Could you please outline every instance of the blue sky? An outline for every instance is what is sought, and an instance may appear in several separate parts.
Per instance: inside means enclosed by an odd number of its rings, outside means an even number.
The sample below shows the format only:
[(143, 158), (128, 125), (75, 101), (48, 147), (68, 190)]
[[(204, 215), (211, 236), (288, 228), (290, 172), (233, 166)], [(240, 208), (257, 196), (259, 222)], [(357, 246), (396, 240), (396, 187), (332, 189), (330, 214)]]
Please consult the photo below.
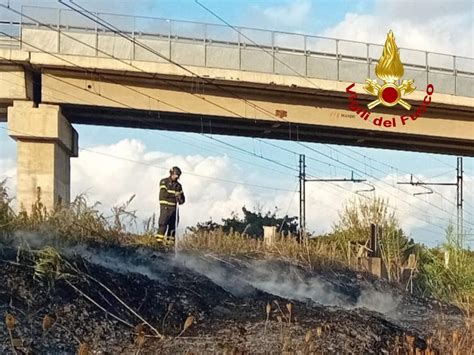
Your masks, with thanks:
[[(439, 1), (430, 2), (338, 1), (225, 1), (201, 0), (202, 3), (235, 25), (322, 35), (382, 43), (386, 32), (382, 25), (405, 26), (409, 23), (415, 35), (409, 36), (399, 35), (401, 46), (472, 56), (472, 35), (460, 32), (459, 24), (472, 23), (472, 3), (464, 1), (455, 2)], [(232, 149), (209, 137), (194, 134), (75, 125), (80, 137), (80, 147), (120, 156), (120, 152), (134, 159), (146, 161), (161, 161), (165, 167), (175, 161), (181, 162), (195, 173), (204, 170), (208, 174), (225, 179), (278, 187), (289, 191), (270, 191), (249, 186), (240, 189), (217, 184), (208, 187), (218, 195), (220, 203), (212, 203), (212, 194), (183, 211), (189, 224), (211, 217), (217, 220), (243, 204), (271, 209), (277, 205), (281, 213), (298, 214), (298, 204), (294, 192), (296, 186), (295, 173), (258, 157)], [(454, 219), (455, 188), (436, 188), (437, 194), (414, 197), (409, 194), (420, 191), (415, 188), (395, 185), (397, 181), (409, 179), (409, 172), (429, 181), (455, 181), (456, 160), (454, 156), (414, 153), (388, 150), (308, 144), (318, 153), (305, 149), (294, 142), (270, 142), (286, 149), (307, 154), (308, 173), (324, 177), (349, 177), (350, 171), (344, 163), (355, 167), (357, 177), (366, 178), (377, 187), (377, 193), (391, 200), (404, 227), (418, 240), (431, 245), (440, 242), (448, 219)], [(76, 1), (91, 10), (216, 23), (220, 22), (192, 1), (81, 1)], [(354, 191), (366, 188), (347, 184), (316, 183), (308, 185), (308, 229), (321, 233), (329, 230), (347, 199), (355, 197)], [(105, 193), (100, 182), (93, 184), (87, 170), (101, 169), (104, 163), (92, 162), (94, 155), (85, 150), (80, 156), (90, 158), (73, 163), (73, 193), (91, 191), (91, 199), (99, 199), (107, 206), (120, 202), (117, 198), (136, 193), (134, 185), (124, 180), (120, 191)], [(274, 159), (288, 166), (297, 167), (297, 156), (283, 151), (261, 141), (249, 138), (215, 136), (215, 138), (245, 149), (256, 155)], [(5, 129), (0, 129), (0, 175), (7, 176), (2, 170), (10, 172), (16, 155), (15, 143), (7, 136)], [(465, 196), (467, 200), (466, 219), (472, 231), (474, 209), (473, 196), (474, 158), (465, 158), (464, 165), (466, 177)], [(140, 166), (132, 163), (124, 164), (109, 156), (107, 168), (127, 170), (123, 178), (133, 179), (140, 178)], [(57, 1), (10, 1), (11, 6), (17, 7), (21, 4), (58, 7)], [(183, 176), (185, 191), (193, 186), (197, 189), (206, 188), (206, 184), (200, 185), (190, 176)], [(135, 206), (146, 210), (145, 216), (154, 209), (151, 197), (149, 203)], [(155, 180), (166, 172), (144, 170), (142, 174), (154, 174)], [(147, 191), (154, 191), (153, 179), (149, 179)], [(424, 23), (415, 13), (424, 9)], [(436, 33), (437, 23), (444, 23), (442, 30)], [(192, 191), (195, 200), (202, 199), (198, 192)], [(196, 209), (210, 211), (206, 215)], [(451, 41), (454, 36), (460, 41)]]

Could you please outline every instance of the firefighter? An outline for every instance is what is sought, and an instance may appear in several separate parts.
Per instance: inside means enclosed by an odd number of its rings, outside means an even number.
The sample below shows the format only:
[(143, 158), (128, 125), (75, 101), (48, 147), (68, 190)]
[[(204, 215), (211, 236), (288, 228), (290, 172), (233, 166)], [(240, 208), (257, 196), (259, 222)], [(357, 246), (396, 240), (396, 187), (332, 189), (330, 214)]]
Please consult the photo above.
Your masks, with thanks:
[(185, 197), (181, 185), (178, 180), (181, 174), (179, 167), (174, 167), (169, 170), (170, 176), (161, 180), (159, 188), (160, 188), (159, 194), (160, 212), (158, 233), (155, 239), (159, 242), (174, 241), (177, 222), (177, 204), (183, 204), (185, 201)]

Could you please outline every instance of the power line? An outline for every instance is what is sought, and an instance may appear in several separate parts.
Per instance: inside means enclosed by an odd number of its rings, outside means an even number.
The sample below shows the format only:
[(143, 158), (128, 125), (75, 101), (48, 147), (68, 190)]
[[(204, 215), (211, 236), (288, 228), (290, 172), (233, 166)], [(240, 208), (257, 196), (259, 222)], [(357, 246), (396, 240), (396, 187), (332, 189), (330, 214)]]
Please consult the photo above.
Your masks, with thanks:
[[(364, 172), (359, 169), (352, 166), (344, 162), (330, 156), (324, 153), (308, 147), (307, 148), (315, 152), (338, 162), (341, 164), (361, 173), (364, 174)], [(420, 199), (420, 201), (424, 202), (437, 209), (448, 214), (449, 216), (450, 212), (446, 210), (427, 201)], [(369, 176), (382, 183), (389, 186), (389, 187), (393, 187), (391, 185), (380, 179), (372, 175), (367, 173), (367, 176)], [(382, 189), (384, 191), (388, 193), (400, 201), (402, 201), (405, 203), (410, 205), (406, 200), (402, 199), (386, 190)], [(398, 190), (408, 194), (409, 193), (399, 188), (397, 188)]]
[[(274, 187), (255, 184), (247, 183), (242, 182), (238, 181), (215, 177), (184, 171), (186, 175), (218, 181), (228, 183), (239, 185), (259, 188), (264, 189), (282, 191), (289, 192), (293, 192), (293, 190), (280, 188), (281, 187)], [(79, 148), (80, 151), (85, 151), (96, 154), (113, 158), (137, 164), (151, 167), (153, 168), (167, 171), (169, 168), (156, 165), (140, 161), (119, 156), (102, 152), (97, 151), (92, 149), (84, 148)], [(0, 127), (3, 130), (16, 132), (25, 135), (33, 137), (35, 136), (28, 133), (10, 128)]]
[(217, 18), (239, 34), (241, 36), (245, 38), (255, 45), (260, 49), (269, 55), (275, 60), (286, 67), (299, 76), (304, 79), (312, 85), (319, 89), (321, 88), (290, 66), (280, 59), (278, 58), (268, 51), (262, 46), (258, 44), (250, 38), (228, 22), (216, 13), (201, 3), (197, 0), (194, 0), (197, 4)]
[[(75, 66), (88, 71), (87, 69), (77, 65), (77, 64), (68, 61), (49, 52), (43, 50), (27, 42), (23, 41), (27, 45), (46, 53), (51, 55), (57, 58), (65, 61)], [(129, 108), (134, 108), (131, 106), (123, 103), (109, 97), (105, 95), (99, 94), (94, 92), (94, 94), (111, 101), (115, 103)], [(248, 153), (256, 156), (264, 160), (268, 161), (273, 162), (278, 165), (294, 170), (296, 173), (297, 169), (291, 168), (272, 159), (255, 155), (250, 152), (246, 151)], [(237, 150), (244, 151), (243, 149), (232, 145), (229, 143), (227, 143), (206, 135), (202, 135), (207, 138), (218, 141), (223, 144), (230, 146)], [(55, 77), (54, 79), (62, 82), (66, 84), (80, 89), (90, 93), (90, 92), (83, 88), (77, 85), (72, 84), (66, 81)], [(174, 105), (168, 104), (167, 105), (173, 106), (183, 112), (188, 113), (184, 110)], [(124, 84), (116, 83), (127, 88), (129, 87), (124, 85)], [(149, 95), (143, 94), (146, 96), (155, 99)], [(58, 92), (60, 92), (53, 88), (52, 89)], [(74, 97), (73, 95), (67, 94), (72, 97)], [(141, 94), (141, 92), (134, 90)], [(7, 60), (7, 58), (1, 57)], [(143, 122), (143, 120), (139, 120)], [(48, 75), (49, 74), (43, 74)]]
[[(151, 165), (145, 163), (128, 159), (120, 157), (117, 157), (109, 154), (101, 153), (87, 149), (82, 149), (80, 150), (90, 151), (94, 153), (105, 155), (117, 158), (118, 159), (125, 160), (136, 163), (140, 164)], [(239, 183), (239, 184), (244, 185), (260, 187), (262, 187), (263, 186), (257, 185), (252, 185)], [(343, 189), (347, 191), (352, 192), (352, 191), (346, 189), (336, 184), (335, 186)], [(277, 190), (290, 191), (278, 188), (268, 188), (273, 190)], [(323, 204), (329, 207), (332, 207), (324, 203)], [(221, 179), (221, 181), (226, 181), (228, 180)], [(161, 169), (167, 169), (162, 167), (161, 167)], [(430, 222), (424, 221), (425, 222), (429, 223)], [(233, 181), (229, 181), (227, 182), (231, 182)], [(332, 208), (335, 210), (337, 209)], [(203, 176), (201, 177), (206, 177), (204, 176)]]
[[(243, 149), (239, 147), (234, 146), (229, 143), (223, 142), (213, 137), (205, 136), (206, 137), (218, 141), (223, 144), (230, 146), (237, 150), (243, 151), (250, 154), (262, 159), (284, 167), (292, 170), (296, 172), (296, 169), (290, 167), (280, 163), (272, 159), (257, 155)], [(70, 62), (63, 58), (55, 55), (49, 52), (44, 50), (24, 41), (22, 41), (26, 44), (34, 48), (51, 55), (55, 57), (87, 71), (87, 69), (77, 65), (77, 64)], [(93, 94), (98, 95), (113, 102), (126, 107), (133, 108), (129, 106), (108, 97), (94, 92)], [(82, 88), (76, 85), (70, 83), (56, 78), (56, 79), (65, 83), (72, 86), (82, 89)], [(5, 33), (0, 32), (9, 37), (15, 39), (17, 38), (12, 37)], [(180, 108), (174, 105), (174, 107), (184, 112), (186, 112)], [(153, 99), (156, 99), (146, 94), (145, 95)], [(122, 84), (119, 85), (129, 88)], [(35, 19), (31, 18), (31, 20), (36, 21)], [(141, 95), (143, 93), (138, 91)], [(7, 60), (7, 58), (1, 57)], [(87, 92), (89, 91), (83, 89)]]
[(283, 164), (273, 159), (267, 158), (248, 151), (242, 148), (231, 145), (231, 144), (218, 139), (210, 136), (206, 136), (209, 138), (218, 142), (219, 142), (224, 145), (231, 146), (239, 150), (246, 152), (251, 155), (253, 155), (260, 158), (273, 163), (277, 165), (281, 166), (292, 171), (296, 171), (296, 169), (289, 166), (285, 164)]
[[(286, 165), (269, 158), (259, 156), (243, 149), (244, 148), (237, 147), (229, 143), (224, 142), (215, 138), (207, 136), (204, 137), (206, 137), (214, 140), (226, 145), (234, 148), (234, 149), (242, 151), (255, 156), (261, 159), (265, 160), (294, 171), (296, 172), (297, 170)], [(69, 82), (59, 79), (57, 80), (62, 81), (67, 84), (84, 90), (86, 90), (76, 85), (69, 83)], [(116, 101), (104, 95), (100, 95), (96, 93), (92, 93), (94, 94), (112, 101)], [(40, 48), (36, 47), (36, 49), (38, 49), (49, 54), (54, 55), (46, 51), (44, 51)], [(261, 187), (261, 185), (248, 185), (247, 183), (247, 186), (252, 186)], [(35, 47), (28, 43), (24, 41), (22, 41), (26, 44), (35, 48)], [(121, 103), (119, 104), (124, 105), (127, 107), (132, 108), (131, 106)], [(283, 189), (276, 188), (273, 190), (281, 190)], [(0, 56), (0, 57), (5, 59), (5, 60), (9, 61), (8, 59)], [(221, 179), (221, 181), (225, 181), (225, 179)], [(57, 58), (61, 59), (63, 58), (59, 57)], [(83, 67), (77, 66), (81, 68)], [(82, 150), (86, 150), (88, 149), (84, 149)], [(283, 191), (287, 191), (289, 190), (285, 190)]]
[[(118, 34), (127, 39), (133, 43), (139, 45), (149, 51), (187, 71), (200, 78), (208, 82), (208, 79), (200, 76), (179, 64), (163, 56), (158, 52), (155, 51), (151, 48), (147, 48), (141, 43), (129, 37), (122, 34), (119, 30), (115, 28), (114, 33)], [(18, 12), (12, 9), (8, 9), (23, 16), (42, 26), (46, 27), (51, 30), (61, 33), (67, 37), (73, 40), (92, 48), (94, 47), (86, 43), (66, 34), (59, 30), (52, 28), (50, 25), (44, 24), (29, 16), (25, 15), (21, 12)], [(108, 53), (95, 48), (99, 51), (107, 55), (114, 59), (118, 60), (126, 64), (145, 72), (139, 68)], [(62, 60), (64, 59), (44, 50), (35, 46), (28, 44), (32, 47)], [(84, 16), (99, 24), (99, 22), (93, 19), (81, 12), (73, 8), (68, 5), (63, 3), (65, 5)], [(251, 103), (246, 100), (239, 97), (239, 99), (243, 100), (247, 103), (255, 107), (261, 107), (255, 104)], [(84, 69), (88, 72), (88, 70), (77, 65), (77, 64), (64, 60), (74, 66)], [(264, 109), (260, 110), (260, 111), (269, 114), (273, 119), (276, 117)], [(207, 102), (214, 104), (212, 101), (206, 99), (199, 96), (197, 97), (206, 101)], [(107, 98), (115, 103), (117, 103), (120, 105), (124, 105), (122, 103), (117, 101), (113, 99)], [(246, 118), (232, 111), (226, 110), (231, 113), (235, 114), (243, 118)], [(224, 109), (226, 108), (221, 105), (215, 104), (218, 108)], [(213, 85), (221, 89), (221, 87), (213, 82), (209, 82)], [(4, 33), (3, 34), (13, 39), (17, 40), (16, 38)], [(159, 103), (160, 101), (150, 96), (145, 94), (145, 96), (154, 99)], [(88, 13), (91, 13), (83, 8), (82, 9)], [(195, 95), (193, 92), (187, 92), (193, 95)], [(99, 17), (93, 14), (92, 15), (99, 19)], [(183, 91), (182, 88), (178, 88), (178, 90)], [(123, 86), (129, 88), (122, 84), (118, 84)], [(137, 91), (139, 94), (144, 94), (138, 91)], [(64, 82), (69, 85), (71, 83)], [(103, 95), (99, 96), (107, 97)], [(81, 7), (76, 4), (76, 6)], [(55, 78), (57, 80), (61, 80), (56, 78)], [(175, 105), (174, 108), (177, 108)], [(0, 4), (0, 6), (4, 6)], [(103, 21), (107, 23), (107, 21)], [(129, 107), (131, 106), (125, 105)], [(26, 43), (25, 41), (22, 42)]]
[[(101, 18), (96, 14), (95, 14), (75, 3), (71, 0), (71, 3), (78, 7), (80, 10), (72, 6), (67, 4), (61, 0), (57, 0), (62, 4), (79, 14), (96, 23), (99, 25), (104, 27), (123, 38), (153, 54), (157, 55), (160, 58), (165, 60), (178, 67), (186, 72), (223, 91), (230, 94), (237, 99), (252, 107), (260, 112), (265, 114), (274, 119), (277, 117), (272, 113), (259, 105), (256, 104), (249, 101), (237, 94), (233, 91), (221, 86), (208, 78), (200, 75), (194, 72), (188, 68), (168, 58), (149, 46), (123, 33), (124, 32), (109, 22)], [(247, 118), (220, 105), (213, 103), (217, 106), (229, 112), (234, 115), (244, 118)], [(199, 97), (207, 102), (208, 99)]]
[[(265, 144), (276, 148), (293, 154), (296, 156), (297, 156), (300, 154), (294, 151), (277, 145), (261, 139), (257, 138), (257, 140)], [(351, 172), (352, 170), (347, 169), (339, 167), (330, 163), (317, 159), (313, 157), (307, 156), (306, 158), (313, 161), (326, 165), (330, 167), (341, 168), (339, 169), (345, 170)]]
[[(148, 75), (153, 80), (165, 83), (179, 91), (185, 92), (223, 110), (239, 117), (247, 119), (247, 118), (227, 108), (201, 96), (191, 91), (184, 90), (183, 88), (176, 85), (170, 80), (159, 78), (134, 65), (130, 62), (118, 58), (111, 54), (97, 48), (66, 33), (47, 24), (43, 23), (32, 17), (11, 8), (8, 8), (1, 4), (0, 7), (3, 7), (24, 17), (50, 30), (61, 34), (66, 37), (87, 47), (98, 51), (98, 52), (106, 55), (113, 59), (133, 68)], [(213, 85), (222, 90), (229, 92), (229, 90), (223, 88), (217, 84), (204, 77), (202, 77), (179, 64), (165, 57), (152, 49), (148, 49), (139, 42), (129, 38), (119, 31), (111, 30), (115, 33), (124, 37), (136, 45), (140, 45), (157, 56), (164, 59), (199, 78)], [(74, 66), (80, 68), (93, 75), (97, 75), (97, 73), (93, 71), (78, 65), (52, 53), (19, 39), (4, 32), (0, 32), (5, 36), (20, 42), (25, 43), (32, 47)], [(252, 103), (245, 99), (239, 98), (247, 104), (256, 108), (258, 105)], [(90, 19), (100, 25), (105, 26), (87, 16), (75, 9), (73, 10)], [(158, 102), (165, 102), (152, 97), (149, 95), (137, 92), (157, 101)], [(132, 90), (134, 90), (122, 84), (118, 84)], [(107, 80), (114, 82), (111, 78), (107, 77)], [(169, 104), (173, 109), (178, 107)], [(270, 114), (271, 117), (275, 118), (276, 117)], [(66, 3), (65, 5), (69, 7)]]
[[(197, 144), (191, 143), (181, 139), (177, 139), (176, 137), (170, 137), (166, 135), (157, 133), (154, 133), (172, 141), (176, 141), (193, 147), (213, 153), (215, 153), (215, 149), (206, 148), (201, 145), (202, 144)], [(289, 175), (285, 172), (267, 167), (263, 165), (258, 164), (233, 156), (229, 156), (234, 160), (239, 161), (243, 163), (255, 166), (286, 176), (288, 176)], [(258, 158), (262, 157), (257, 155), (253, 153), (251, 154), (254, 155)], [(205, 135), (200, 135), (207, 138), (209, 138)], [(232, 148), (231, 148), (230, 149), (234, 151), (236, 150)], [(243, 153), (245, 152), (238, 151), (239, 153)], [(252, 153), (248, 151), (247, 151), (245, 153)], [(218, 146), (217, 144), (213, 146)]]
[[(63, 32), (55, 29), (48, 25), (46, 25), (29, 16), (24, 15), (23, 13), (19, 13), (19, 14), (28, 18), (36, 23), (48, 28), (51, 30), (63, 33)], [(176, 65), (181, 66), (180, 64), (174, 62), (167, 58), (162, 56), (160, 53), (156, 53), (153, 49), (149, 48), (145, 48), (145, 50), (149, 51)], [(118, 60), (124, 63), (133, 67), (133, 65), (118, 58), (106, 52), (100, 51), (114, 59)], [(94, 48), (88, 44), (73, 37), (65, 35), (73, 40), (83, 44), (89, 47)], [(85, 15), (81, 12), (76, 9), (72, 9), (75, 11), (97, 23), (100, 24), (98, 21), (94, 20), (88, 16)], [(137, 40), (131, 39), (127, 36), (125, 36), (128, 40), (135, 44), (142, 45)], [(34, 48), (38, 49), (43, 52), (47, 53), (54, 56), (54, 55), (49, 52), (45, 51), (38, 47), (32, 46)], [(124, 36), (119, 30), (112, 30), (114, 33)], [(276, 118), (272, 114), (267, 111), (263, 109), (264, 110), (260, 112), (267, 112), (272, 118)], [(211, 82), (212, 85), (219, 87), (216, 83)], [(75, 66), (78, 66), (74, 63), (69, 63)], [(199, 77), (200, 76), (192, 72), (191, 73)], [(283, 119), (283, 121), (290, 123), (289, 121)], [(260, 107), (259, 105), (253, 104), (256, 107)], [(97, 18), (100, 18), (93, 14), (91, 14)], [(57, 57), (62, 60), (64, 58)], [(90, 13), (89, 11), (85, 10), (86, 12)], [(9, 36), (14, 39), (16, 38)], [(22, 41), (27, 44), (29, 43)], [(65, 82), (70, 85), (72, 84)], [(66, 3), (65, 5), (69, 7)], [(178, 89), (182, 91), (179, 87)], [(105, 26), (106, 27), (110, 29), (109, 27)], [(107, 23), (109, 22), (104, 21)], [(202, 78), (205, 79), (207, 78)]]
[[(438, 195), (444, 200), (456, 207), (457, 205), (452, 201), (446, 198), (444, 195), (433, 189), (431, 190)], [(335, 148), (331, 147), (329, 147), (329, 148), (338, 152), (350, 158), (351, 159), (358, 161), (358, 160), (343, 152), (341, 152)], [(437, 208), (441, 210), (445, 210), (427, 201), (425, 201), (425, 202), (433, 207)], [(385, 174), (385, 172), (384, 172), (379, 169), (373, 168), (376, 170)], [(398, 189), (401, 191), (405, 193), (409, 193), (401, 189)], [(412, 176), (414, 175), (407, 172), (406, 173), (411, 175)], [(422, 181), (418, 178), (417, 179), (418, 181)], [(467, 214), (471, 215), (472, 214), (468, 212)], [(379, 180), (382, 181), (383, 183), (383, 180)], [(441, 185), (443, 184), (438, 184)]]
[[(294, 151), (287, 148), (280, 147), (276, 145), (266, 142), (262, 140), (263, 143), (268, 144), (272, 146), (280, 149), (287, 152), (291, 153), (295, 155), (298, 155), (298, 153)], [(452, 219), (450, 218), (444, 218), (436, 216), (426, 215), (426, 216), (430, 218), (434, 218), (442, 220), (446, 220), (448, 221)], [(357, 190), (356, 192), (354, 192), (343, 187), (337, 184), (331, 184), (333, 185), (344, 190), (352, 193), (357, 194)], [(306, 157), (306, 158), (327, 164), (334, 166), (334, 165), (315, 159), (309, 158), (311, 157)], [(354, 171), (348, 169), (342, 168), (342, 169), (352, 173)], [(374, 185), (370, 184), (368, 185), (372, 186)], [(367, 197), (363, 195), (362, 195), (362, 197)], [(338, 160), (336, 159), (336, 161), (340, 161)], [(369, 190), (372, 191), (374, 190)]]
[[(274, 54), (269, 52), (250, 38), (237, 29), (236, 27), (232, 25), (220, 16), (209, 8), (202, 4), (197, 0), (195, 0), (196, 3), (208, 12), (221, 21), (227, 25), (227, 26), (235, 31), (245, 38), (249, 40), (260, 49), (273, 58), (277, 60), (283, 64), (290, 69), (300, 77), (304, 79), (316, 88), (320, 88), (307, 78), (303, 76), (278, 58)], [(439, 209), (440, 208), (426, 201), (424, 201), (434, 207)], [(298, 144), (305, 146), (304, 144), (300, 143)], [(400, 189), (398, 190), (402, 191), (406, 193), (406, 192)], [(443, 198), (445, 197), (440, 194)], [(450, 200), (445, 199), (448, 201)], [(348, 164), (343, 164), (346, 165)]]
[[(119, 60), (113, 56), (111, 56), (113, 58)], [(300, 144), (304, 146), (306, 146), (301, 143)], [(108, 53), (106, 53), (106, 54), (110, 56)], [(137, 43), (135, 40), (134, 43)], [(37, 20), (32, 19), (35, 21)], [(72, 38), (75, 40), (77, 39)], [(213, 83), (212, 83), (212, 84), (216, 85)], [(336, 186), (340, 187), (337, 185), (336, 185)], [(96, 20), (95, 22), (97, 22)], [(80, 40), (79, 42), (81, 42)], [(127, 64), (129, 64), (128, 62)]]
[[(335, 186), (339, 188), (343, 188), (342, 189), (350, 192), (353, 193), (353, 192), (342, 187), (336, 184)], [(428, 223), (429, 223), (431, 222), (426, 222)], [(75, 86), (74, 84), (73, 86)], [(104, 96), (103, 94), (102, 96)], [(427, 221), (423, 221), (425, 222)]]
[[(367, 198), (369, 198), (367, 196), (358, 194), (356, 190), (356, 192), (349, 190), (346, 188), (337, 184), (330, 184), (331, 186), (334, 185), (334, 186), (351, 193), (356, 194), (362, 197)], [(289, 153), (291, 153), (295, 155), (298, 155), (298, 153), (294, 151), (287, 148), (280, 147), (276, 145), (270, 143), (271, 146), (278, 148)], [(436, 218), (436, 219), (449, 221), (452, 218), (446, 218), (446, 219), (441, 217), (429, 215), (425, 215), (425, 218)], [(346, 169), (342, 169), (352, 173), (354, 171), (352, 170)], [(315, 159), (312, 159), (320, 162), (322, 161)], [(416, 208), (414, 207), (410, 204), (411, 208)], [(261, 141), (264, 143), (268, 143), (269, 142)], [(393, 207), (393, 209), (398, 210), (397, 208)], [(373, 186), (374, 185), (370, 184), (369, 185), (373, 187)], [(369, 190), (373, 192), (373, 189)], [(333, 166), (332, 164), (329, 165)], [(323, 162), (321, 163), (326, 163), (324, 162)]]
[[(94, 14), (82, 7), (76, 4), (74, 4), (82, 10), (82, 12), (69, 5), (64, 3), (60, 0), (60, 2), (76, 12), (97, 23), (98, 24), (107, 28), (113, 32), (125, 38), (135, 44), (138, 45), (146, 50), (151, 52), (164, 59), (174, 64), (192, 74), (208, 82), (208, 79), (200, 76), (179, 64), (167, 58), (160, 53), (156, 51), (150, 47), (142, 44), (142, 43), (137, 41), (130, 37), (125, 35), (118, 29), (107, 21), (103, 20), (98, 16)], [(264, 109), (258, 111), (265, 113), (265, 112), (269, 113), (271, 117), (275, 117), (270, 113)], [(83, 12), (85, 12), (89, 14), (98, 19), (99, 20), (95, 20)], [(219, 88), (222, 88), (213, 82), (210, 83), (214, 85)], [(261, 107), (253, 103), (254, 108)], [(110, 25), (106, 27), (103, 23)], [(35, 18), (32, 20), (36, 22)], [(267, 54), (272, 55), (271, 52)], [(244, 99), (245, 103), (248, 101)], [(304, 144), (300, 143), (301, 145), (305, 146)], [(100, 20), (101, 22), (97, 21)]]
[(456, 233), (458, 240), (458, 245), (462, 245), (463, 223), (463, 200), (464, 202), (463, 193), (463, 162), (462, 157), (458, 157), (457, 162), (457, 178), (456, 183), (438, 182), (426, 183), (428, 182), (413, 182), (413, 178), (412, 176), (410, 182), (398, 182), (398, 184), (409, 184), (415, 186), (420, 186), (431, 191), (427, 193), (432, 193), (433, 191), (428, 186), (456, 186), (457, 190), (457, 200), (456, 204), (457, 210), (457, 214)]
[[(294, 170), (296, 173), (296, 169), (290, 167), (273, 160), (273, 159), (263, 157), (256, 155), (255, 156), (262, 159), (263, 159), (267, 161), (272, 162), (278, 165), (284, 166), (286, 168)], [(231, 146), (238, 150), (246, 152), (252, 155), (255, 155), (250, 152), (238, 147), (234, 146), (229, 143), (226, 143), (226, 145)], [(108, 97), (103, 95), (102, 95), (100, 96), (108, 99)], [(81, 87), (71, 84), (71, 85), (79, 88)], [(7, 60), (9, 60), (1, 56), (0, 57)], [(17, 76), (21, 77), (20, 75), (14, 74), (12, 75), (17, 75)], [(132, 108), (129, 106), (128, 106), (128, 107)], [(65, 92), (60, 92), (63, 93)], [(224, 143), (226, 142), (221, 142)]]

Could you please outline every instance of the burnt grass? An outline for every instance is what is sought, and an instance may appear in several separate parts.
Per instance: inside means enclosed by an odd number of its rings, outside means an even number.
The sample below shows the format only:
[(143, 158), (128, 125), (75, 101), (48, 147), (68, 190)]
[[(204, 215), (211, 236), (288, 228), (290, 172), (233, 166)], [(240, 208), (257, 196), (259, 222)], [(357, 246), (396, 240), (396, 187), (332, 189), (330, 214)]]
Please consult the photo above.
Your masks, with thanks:
[[(174, 253), (142, 249), (91, 245), (59, 246), (58, 250), (73, 268), (63, 267), (54, 283), (34, 276), (34, 253), (11, 247), (0, 248), (0, 354), (12, 354), (14, 345), (17, 354), (77, 354), (81, 342), (89, 347), (89, 354), (180, 354), (222, 353), (229, 354), (287, 353), (307, 354), (312, 353), (409, 353), (408, 339), (412, 338), (415, 347), (421, 350), (427, 349), (429, 337), (433, 337), (433, 349), (438, 353), (447, 353), (451, 350), (435, 336), (438, 325), (448, 334), (464, 325), (462, 312), (454, 306), (429, 299), (416, 297), (388, 283), (340, 266), (322, 266), (312, 270), (280, 260), (256, 260), (249, 257), (218, 257), (212, 254), (181, 252), (176, 259)], [(13, 315), (17, 322), (10, 335), (4, 321), (6, 313)], [(166, 338), (160, 340), (149, 326), (135, 327), (143, 322), (129, 308), (133, 310)], [(56, 322), (44, 332), (43, 322), (47, 314)], [(194, 316), (194, 323), (180, 335), (187, 316)], [(271, 306), (268, 322), (266, 308), (269, 302)], [(292, 305), (290, 314), (287, 303)]]

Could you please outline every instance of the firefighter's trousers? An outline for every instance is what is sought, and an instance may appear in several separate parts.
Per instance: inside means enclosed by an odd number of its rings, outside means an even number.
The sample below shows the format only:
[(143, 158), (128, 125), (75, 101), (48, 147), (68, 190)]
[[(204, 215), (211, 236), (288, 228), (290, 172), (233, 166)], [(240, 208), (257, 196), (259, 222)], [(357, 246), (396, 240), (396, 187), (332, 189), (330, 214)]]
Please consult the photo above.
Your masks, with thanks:
[(166, 236), (170, 238), (175, 238), (176, 218), (176, 206), (166, 205), (160, 205), (160, 209), (159, 226), (157, 239), (165, 239)]

